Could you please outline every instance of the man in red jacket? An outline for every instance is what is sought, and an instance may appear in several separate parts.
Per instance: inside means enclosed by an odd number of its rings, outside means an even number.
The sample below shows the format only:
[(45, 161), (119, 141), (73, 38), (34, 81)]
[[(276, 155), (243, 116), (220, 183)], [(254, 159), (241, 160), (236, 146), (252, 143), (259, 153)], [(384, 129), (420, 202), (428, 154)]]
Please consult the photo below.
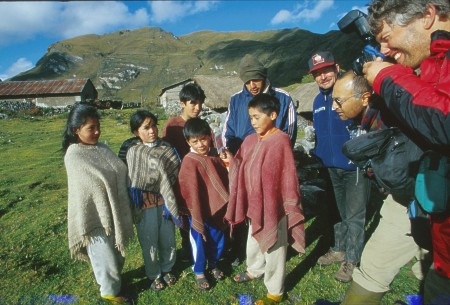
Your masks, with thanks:
[[(365, 64), (363, 70), (364, 76), (373, 87), (374, 91), (382, 97), (391, 113), (410, 130), (418, 140), (427, 142), (430, 148), (448, 157), (450, 149), (450, 119), (448, 115), (450, 108), (450, 5), (448, 0), (373, 0), (369, 7), (369, 23), (373, 33), (381, 46), (381, 52), (394, 60), (396, 64), (384, 62), (380, 59)], [(450, 207), (447, 201), (447, 212), (431, 216), (434, 268), (427, 274), (425, 281), (424, 302), (428, 304), (448, 304), (450, 300)], [(374, 296), (373, 291), (367, 290), (363, 285), (371, 282), (370, 275), (354, 276), (356, 284), (350, 286), (343, 304), (378, 304), (382, 298)], [(371, 301), (364, 300), (364, 295), (368, 297)]]

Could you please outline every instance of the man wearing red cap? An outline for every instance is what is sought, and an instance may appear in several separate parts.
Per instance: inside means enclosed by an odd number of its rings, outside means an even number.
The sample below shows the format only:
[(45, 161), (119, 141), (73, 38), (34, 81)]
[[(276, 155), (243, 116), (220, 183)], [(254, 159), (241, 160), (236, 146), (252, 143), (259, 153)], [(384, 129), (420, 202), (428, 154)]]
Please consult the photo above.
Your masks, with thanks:
[[(334, 246), (325, 254), (319, 258), (317, 263), (322, 266), (340, 263), (340, 269), (335, 273), (335, 278), (342, 282), (348, 282), (352, 280), (352, 271), (359, 262), (364, 242), (364, 230), (367, 204), (369, 195), (369, 181), (364, 177), (362, 172), (357, 172), (355, 166), (341, 151), (342, 145), (351, 138), (354, 130), (356, 137), (357, 125), (352, 120), (342, 121), (332, 105), (332, 89), (338, 77), (339, 65), (335, 63), (334, 57), (329, 51), (315, 52), (308, 62), (309, 70), (319, 87), (320, 93), (316, 96), (313, 106), (313, 123), (316, 135), (316, 146), (313, 152), (322, 162), (324, 167), (328, 169), (340, 217), (340, 221), (334, 225)], [(343, 98), (342, 103), (353, 96)]]

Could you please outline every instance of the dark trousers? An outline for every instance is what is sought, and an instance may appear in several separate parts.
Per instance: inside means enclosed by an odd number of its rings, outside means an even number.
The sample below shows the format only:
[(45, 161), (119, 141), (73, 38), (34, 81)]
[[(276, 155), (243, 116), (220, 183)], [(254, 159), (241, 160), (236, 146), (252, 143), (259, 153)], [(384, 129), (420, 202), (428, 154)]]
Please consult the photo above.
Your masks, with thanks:
[(336, 168), (328, 168), (334, 192), (337, 206), (341, 219), (339, 222), (334, 225), (334, 234), (335, 244), (332, 249), (335, 251), (342, 251), (346, 253), (346, 261), (354, 263), (358, 263), (360, 259), (364, 243), (364, 235), (366, 215), (366, 209), (370, 193), (370, 181), (364, 176), (362, 171), (349, 171)]

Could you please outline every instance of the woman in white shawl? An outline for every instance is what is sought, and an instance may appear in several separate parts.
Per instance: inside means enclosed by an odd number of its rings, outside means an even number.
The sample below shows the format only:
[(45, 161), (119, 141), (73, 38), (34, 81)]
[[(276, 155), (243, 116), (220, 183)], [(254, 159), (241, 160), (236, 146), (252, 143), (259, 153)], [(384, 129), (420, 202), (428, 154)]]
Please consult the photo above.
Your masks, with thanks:
[(125, 246), (133, 234), (132, 221), (126, 182), (127, 168), (123, 163), (107, 145), (98, 142), (100, 131), (99, 115), (95, 107), (82, 104), (78, 104), (70, 111), (63, 138), (64, 161), (67, 173), (68, 183), (68, 236), (70, 253), (73, 258), (90, 262), (97, 282), (100, 286), (101, 299), (117, 302), (127, 302), (125, 298), (119, 296), (121, 285), (121, 273), (124, 261), (124, 252)]

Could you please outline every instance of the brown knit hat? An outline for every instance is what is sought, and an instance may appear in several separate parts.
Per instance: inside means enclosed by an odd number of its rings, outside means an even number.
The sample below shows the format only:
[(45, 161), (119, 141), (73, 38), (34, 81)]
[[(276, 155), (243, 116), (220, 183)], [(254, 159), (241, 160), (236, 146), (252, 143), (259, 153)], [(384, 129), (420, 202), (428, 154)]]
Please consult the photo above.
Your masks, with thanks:
[(255, 79), (261, 79), (265, 80), (267, 76), (267, 68), (265, 68), (263, 64), (250, 54), (246, 54), (242, 59), (239, 66), (239, 76), (241, 80), (245, 83), (246, 83), (250, 80)]

